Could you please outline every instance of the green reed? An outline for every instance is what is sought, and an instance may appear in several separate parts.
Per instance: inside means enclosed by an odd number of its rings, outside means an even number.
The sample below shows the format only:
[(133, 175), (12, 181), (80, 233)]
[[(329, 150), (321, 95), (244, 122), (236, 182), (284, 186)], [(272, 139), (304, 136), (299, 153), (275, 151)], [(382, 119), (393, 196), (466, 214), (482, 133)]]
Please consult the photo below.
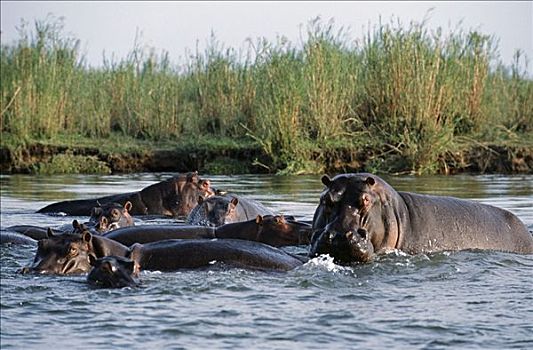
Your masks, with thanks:
[(475, 142), (509, 142), (530, 147), (533, 121), (533, 84), (523, 67), (527, 60), (518, 53), (513, 67), (506, 67), (497, 62), (494, 39), (475, 31), (444, 34), (441, 30), (429, 31), (423, 22), (408, 25), (379, 23), (360, 41), (351, 40), (349, 31), (318, 20), (309, 21), (304, 42), (295, 44), (282, 37), (273, 42), (264, 39), (250, 40), (244, 50), (227, 49), (213, 36), (205, 52), (197, 51), (179, 64), (170, 62), (167, 54), (145, 49), (136, 44), (128, 56), (118, 61), (105, 60), (100, 68), (88, 68), (81, 56), (78, 41), (63, 34), (61, 21), (49, 19), (36, 22), (33, 31), (23, 25), (18, 42), (1, 47), (1, 134), (21, 139), (49, 139), (66, 133), (90, 137), (108, 138), (118, 134), (144, 140), (188, 140), (227, 138), (256, 141), (271, 160), (265, 166), (273, 171), (298, 172), (320, 172), (335, 165), (350, 161), (346, 156), (365, 151), (372, 160), (371, 170), (430, 173), (442, 170), (447, 155), (461, 150)]

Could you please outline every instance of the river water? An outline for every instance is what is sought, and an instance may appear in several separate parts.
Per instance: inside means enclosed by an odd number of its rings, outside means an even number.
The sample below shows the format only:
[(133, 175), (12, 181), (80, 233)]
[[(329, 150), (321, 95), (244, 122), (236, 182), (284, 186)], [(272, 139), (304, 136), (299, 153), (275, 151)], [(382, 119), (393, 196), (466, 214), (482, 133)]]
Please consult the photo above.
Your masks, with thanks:
[[(0, 343), (2, 349), (122, 349), (126, 348), (189, 349), (385, 349), (533, 349), (533, 256), (496, 252), (463, 251), (411, 256), (394, 252), (371, 263), (346, 267), (333, 264), (327, 257), (314, 259), (301, 267), (286, 273), (260, 272), (215, 265), (209, 269), (189, 270), (167, 273), (141, 272), (141, 287), (115, 290), (95, 289), (86, 286), (84, 276), (49, 276), (19, 275), (15, 271), (31, 262), (36, 247), (5, 245), (0, 247), (1, 271), (1, 326)], [(88, 198), (138, 190), (171, 175), (170, 173), (101, 176), (45, 176), (1, 175), (1, 228), (20, 223), (54, 227), (71, 222), (73, 218), (35, 214), (38, 208), (58, 200)], [(388, 182), (399, 190), (467, 198), (507, 209), (515, 213), (533, 230), (533, 175), (517, 176), (385, 177)], [(238, 176), (210, 176), (213, 186), (258, 200), (275, 211), (294, 215), (300, 219), (311, 220), (322, 188), (319, 176), (277, 177), (271, 176), (242, 175)], [(304, 253), (306, 247), (292, 247), (291, 252)]]

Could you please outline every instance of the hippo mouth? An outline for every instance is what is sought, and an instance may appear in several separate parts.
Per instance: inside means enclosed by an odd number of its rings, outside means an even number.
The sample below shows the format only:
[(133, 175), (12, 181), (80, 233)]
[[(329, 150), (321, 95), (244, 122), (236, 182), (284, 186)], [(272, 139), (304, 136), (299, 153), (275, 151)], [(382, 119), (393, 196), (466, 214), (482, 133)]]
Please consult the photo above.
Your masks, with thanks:
[(331, 251), (330, 255), (336, 260), (343, 263), (360, 262), (369, 262), (372, 258), (374, 254), (374, 249), (367, 230), (360, 228), (355, 231), (355, 232), (351, 230), (343, 234), (332, 232), (329, 236)]

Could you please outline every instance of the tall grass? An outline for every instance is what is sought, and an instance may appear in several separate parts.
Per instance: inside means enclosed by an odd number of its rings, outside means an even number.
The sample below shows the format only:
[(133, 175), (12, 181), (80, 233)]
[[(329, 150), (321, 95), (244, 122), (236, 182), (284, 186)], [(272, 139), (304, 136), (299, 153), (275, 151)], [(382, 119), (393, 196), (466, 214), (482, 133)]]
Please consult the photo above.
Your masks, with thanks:
[(33, 30), (23, 25), (18, 42), (1, 45), (1, 132), (22, 139), (41, 139), (71, 133), (100, 138), (111, 137), (117, 133), (145, 140), (175, 140), (224, 137), (256, 140), (271, 159), (267, 165), (272, 171), (301, 172), (319, 172), (337, 162), (342, 162), (347, 152), (365, 152), (374, 158), (373, 170), (431, 173), (440, 170), (445, 155), (458, 149), (468, 142), (489, 142), (510, 141), (531, 147), (533, 127), (533, 84), (522, 64), (528, 60), (518, 53), (515, 64), (507, 68), (496, 60), (497, 47), (493, 38), (475, 31), (458, 31), (446, 35), (439, 29), (431, 32), (423, 22), (406, 25), (380, 23), (369, 31), (361, 41), (349, 40), (350, 32), (317, 19), (309, 22), (304, 41), (295, 44), (282, 37), (273, 42), (263, 39), (249, 42), (244, 51), (226, 48), (213, 37), (206, 50), (192, 55), (184, 62), (171, 63), (168, 55), (144, 49), (137, 43), (128, 56), (118, 61), (105, 60), (100, 68), (89, 68), (81, 57), (78, 40), (64, 35), (61, 22), (50, 18), (35, 23)]

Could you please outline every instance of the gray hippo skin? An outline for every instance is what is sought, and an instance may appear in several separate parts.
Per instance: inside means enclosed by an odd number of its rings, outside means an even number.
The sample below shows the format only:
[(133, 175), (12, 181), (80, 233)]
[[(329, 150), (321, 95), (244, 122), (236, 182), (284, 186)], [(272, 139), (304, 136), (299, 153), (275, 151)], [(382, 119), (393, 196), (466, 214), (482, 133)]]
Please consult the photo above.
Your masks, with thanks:
[(338, 175), (332, 179), (324, 175), (322, 181), (326, 187), (314, 216), (310, 252), (310, 256), (328, 253), (340, 261), (369, 261), (373, 256), (396, 248), (411, 254), (419, 253), (470, 249), (493, 250), (527, 254), (533, 253), (533, 238), (525, 226), (514, 214), (502, 209), (472, 201), (449, 197), (424, 195), (406, 192), (398, 192), (378, 176), (366, 173)]
[(148, 225), (123, 228), (112, 231), (104, 236), (128, 246), (137, 243), (143, 244), (168, 239), (201, 239), (218, 238), (227, 239), (229, 238), (256, 241), (277, 247), (283, 246), (308, 244), (310, 238), (311, 226), (280, 215), (270, 215), (262, 216), (258, 215), (256, 218), (247, 221), (225, 224), (217, 227), (190, 225)]
[(1, 232), (0, 230), (0, 244), (15, 244), (20, 245), (18, 244), (27, 245), (34, 245), (38, 242), (36, 240), (23, 234), (15, 232), (10, 232), (2, 230)]
[(156, 183), (145, 188), (140, 191), (108, 196), (92, 199), (63, 201), (51, 204), (38, 210), (38, 213), (57, 213), (61, 212), (70, 215), (88, 215), (92, 208), (112, 202), (124, 205), (128, 201), (132, 203), (132, 207), (130, 213), (133, 215), (160, 215), (174, 217), (186, 217), (196, 205), (199, 196), (206, 197), (213, 195), (214, 193), (210, 186), (210, 181), (199, 178), (197, 172), (193, 172), (186, 174), (180, 174), (169, 179)]
[(147, 244), (134, 244), (131, 248), (130, 258), (135, 261), (136, 265), (135, 271), (146, 270), (171, 271), (182, 269), (188, 269), (211, 266), (214, 261), (238, 267), (261, 270), (274, 270), (285, 271), (293, 269), (303, 264), (302, 260), (279, 249), (262, 243), (235, 239), (187, 240), (178, 239), (155, 242)]
[(259, 202), (253, 200), (235, 196), (236, 195), (227, 195), (221, 196), (217, 195), (205, 199), (199, 198), (197, 206), (192, 210), (187, 219), (187, 223), (193, 225), (214, 226), (218, 226), (229, 223), (240, 222), (255, 219), (257, 215), (274, 215), (271, 211)]
[(301, 265), (306, 260), (287, 253), (282, 250), (261, 243), (234, 239), (192, 240), (167, 240), (144, 244), (135, 244), (129, 248), (115, 241), (102, 236), (93, 235), (87, 229), (81, 233), (63, 233), (55, 236), (50, 230), (48, 238), (39, 241), (36, 254), (32, 265), (22, 269), (20, 273), (72, 274), (89, 272), (92, 268), (91, 261), (110, 255), (129, 258), (135, 262), (135, 272), (139, 273), (140, 269), (149, 270), (170, 271), (184, 268), (188, 269), (209, 266), (215, 261), (244, 268), (286, 271)]

